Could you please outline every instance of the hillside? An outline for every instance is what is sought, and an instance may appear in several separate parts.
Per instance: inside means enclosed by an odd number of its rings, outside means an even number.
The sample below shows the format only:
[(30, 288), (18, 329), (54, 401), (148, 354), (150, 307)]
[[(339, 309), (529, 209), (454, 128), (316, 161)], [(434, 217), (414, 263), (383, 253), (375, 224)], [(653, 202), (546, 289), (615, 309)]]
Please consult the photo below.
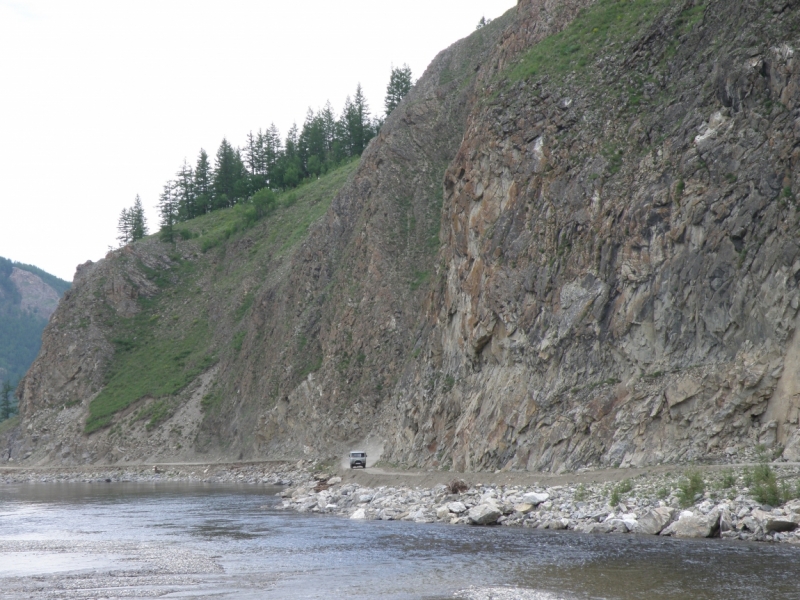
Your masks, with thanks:
[(42, 352), (22, 384), (22, 424), (10, 454), (31, 463), (139, 461), (211, 456), (238, 459), (336, 455), (352, 444), (364, 445), (391, 463), (458, 470), (564, 470), (585, 467), (744, 459), (762, 445), (790, 460), (800, 459), (797, 311), (800, 305), (797, 119), (800, 115), (799, 2), (743, 0), (521, 0), (515, 9), (439, 54), (359, 160), (280, 199), (280, 208), (260, 222), (248, 223), (243, 206), (190, 221), (174, 246), (150, 237), (78, 269), (75, 286), (46, 329)]
[(41, 345), (41, 334), (48, 320), (57, 307), (60, 298), (71, 285), (51, 275), (36, 267), (19, 263), (0, 257), (0, 380), (8, 379), (15, 384), (23, 376), (37, 356)]

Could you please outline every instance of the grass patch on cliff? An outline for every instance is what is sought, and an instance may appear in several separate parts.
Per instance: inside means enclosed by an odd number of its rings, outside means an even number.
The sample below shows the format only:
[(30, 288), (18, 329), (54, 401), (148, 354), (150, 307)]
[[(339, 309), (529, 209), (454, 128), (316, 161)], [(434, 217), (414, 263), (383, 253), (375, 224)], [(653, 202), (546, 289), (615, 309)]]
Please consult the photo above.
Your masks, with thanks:
[(531, 48), (509, 72), (509, 80), (513, 82), (541, 75), (562, 75), (572, 71), (579, 71), (590, 66), (611, 49), (630, 42), (640, 35), (675, 0), (600, 0), (582, 10), (579, 16), (562, 32), (549, 36)]
[(358, 166), (360, 160), (356, 158), (351, 161), (318, 179), (286, 192), (278, 193), (275, 198), (275, 204), (266, 216), (261, 219), (256, 219), (253, 206), (246, 202), (228, 209), (213, 212), (182, 224), (182, 230), (186, 230), (190, 236), (196, 238), (201, 250), (205, 252), (217, 247), (235, 235), (247, 231), (260, 222), (266, 222), (268, 227), (266, 241), (271, 244), (277, 243), (282, 251), (291, 247), (304, 238), (311, 224), (318, 220), (327, 210), (332, 200)]
[(5, 420), (0, 423), (0, 434), (4, 434), (20, 424), (20, 419), (19, 415), (17, 415)]
[(114, 341), (117, 348), (107, 382), (101, 392), (90, 404), (85, 433), (91, 433), (110, 424), (114, 415), (145, 397), (164, 398), (178, 393), (213, 364), (213, 356), (207, 353), (208, 323), (206, 318), (197, 318), (187, 327), (180, 327), (169, 330), (157, 326), (158, 322), (150, 312), (144, 310), (123, 324), (121, 334)]

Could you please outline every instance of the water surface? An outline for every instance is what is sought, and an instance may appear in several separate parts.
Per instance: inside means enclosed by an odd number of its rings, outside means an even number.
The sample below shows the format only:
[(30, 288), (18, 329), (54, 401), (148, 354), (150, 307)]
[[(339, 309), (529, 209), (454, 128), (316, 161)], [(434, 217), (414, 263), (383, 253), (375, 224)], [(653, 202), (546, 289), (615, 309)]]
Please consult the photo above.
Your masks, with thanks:
[(653, 537), (546, 532), (524, 529), (459, 527), (398, 522), (358, 522), (327, 516), (290, 513), (277, 509), (276, 488), (237, 485), (96, 483), (8, 485), (0, 488), (0, 598), (127, 598), (326, 599), (352, 598), (427, 599), (459, 598), (466, 599), (725, 599), (800, 598), (800, 547), (711, 541), (682, 541)]

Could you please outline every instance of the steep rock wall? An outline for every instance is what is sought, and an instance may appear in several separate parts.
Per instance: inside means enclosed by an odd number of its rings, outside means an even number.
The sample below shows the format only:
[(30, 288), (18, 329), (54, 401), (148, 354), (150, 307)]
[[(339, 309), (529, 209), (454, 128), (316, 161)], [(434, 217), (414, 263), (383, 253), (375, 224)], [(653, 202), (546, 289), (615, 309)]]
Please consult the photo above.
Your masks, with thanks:
[[(460, 469), (566, 469), (589, 465), (624, 465), (743, 456), (759, 443), (798, 458), (797, 341), (793, 341), (798, 304), (798, 166), (797, 119), (800, 113), (797, 3), (719, 2), (671, 5), (640, 39), (598, 62), (603, 69), (518, 81), (471, 115), (467, 134), (445, 178), (445, 248), (440, 255), (443, 268), (429, 304), (429, 336), (424, 355), (404, 376), (396, 407), (404, 424), (386, 450), (391, 458), (414, 464), (439, 464)], [(688, 12), (703, 15), (688, 31), (680, 28)]]

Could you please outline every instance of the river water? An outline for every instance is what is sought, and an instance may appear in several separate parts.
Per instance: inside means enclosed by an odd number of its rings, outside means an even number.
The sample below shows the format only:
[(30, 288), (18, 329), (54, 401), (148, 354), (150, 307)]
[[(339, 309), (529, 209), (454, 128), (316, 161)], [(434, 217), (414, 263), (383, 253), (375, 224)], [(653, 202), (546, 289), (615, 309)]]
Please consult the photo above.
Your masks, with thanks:
[(277, 511), (276, 488), (251, 486), (178, 484), (89, 483), (8, 485), (0, 487), (0, 598), (126, 598), (345, 599), (350, 598), (502, 600), (605, 599), (800, 599), (800, 548), (783, 545), (751, 544), (720, 541), (687, 541), (627, 535), (590, 535), (497, 527), (485, 528), (391, 522), (358, 522), (327, 516)]

